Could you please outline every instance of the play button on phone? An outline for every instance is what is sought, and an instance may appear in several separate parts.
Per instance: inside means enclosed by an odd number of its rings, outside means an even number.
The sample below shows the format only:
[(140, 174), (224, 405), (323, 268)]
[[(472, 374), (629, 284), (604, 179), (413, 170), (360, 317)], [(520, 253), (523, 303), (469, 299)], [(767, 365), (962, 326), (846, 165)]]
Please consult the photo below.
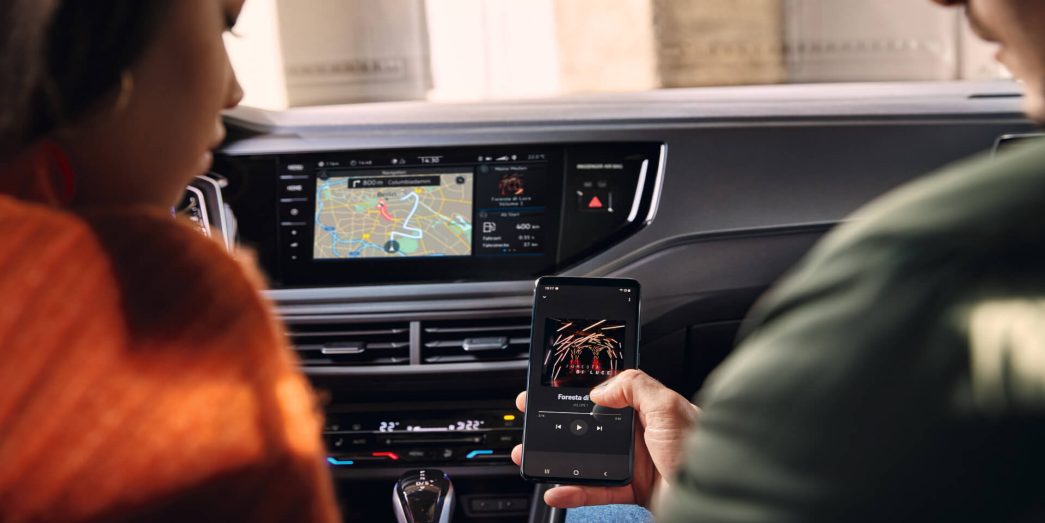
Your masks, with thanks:
[(586, 434), (588, 430), (588, 425), (586, 421), (580, 420), (575, 420), (570, 423), (569, 430), (573, 435), (580, 436)]

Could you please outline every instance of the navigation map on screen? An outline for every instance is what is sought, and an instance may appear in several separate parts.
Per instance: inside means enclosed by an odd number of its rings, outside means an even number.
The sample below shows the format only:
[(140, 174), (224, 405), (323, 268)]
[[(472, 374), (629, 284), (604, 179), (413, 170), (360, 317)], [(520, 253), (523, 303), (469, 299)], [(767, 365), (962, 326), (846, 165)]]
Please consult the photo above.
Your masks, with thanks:
[(460, 172), (428, 172), (411, 174), (403, 172), (392, 175), (377, 173), (346, 176), (320, 176), (317, 182), (314, 249), (314, 259), (333, 259), (442, 256), (467, 256), (472, 254), (472, 225), (474, 173), (469, 170)]

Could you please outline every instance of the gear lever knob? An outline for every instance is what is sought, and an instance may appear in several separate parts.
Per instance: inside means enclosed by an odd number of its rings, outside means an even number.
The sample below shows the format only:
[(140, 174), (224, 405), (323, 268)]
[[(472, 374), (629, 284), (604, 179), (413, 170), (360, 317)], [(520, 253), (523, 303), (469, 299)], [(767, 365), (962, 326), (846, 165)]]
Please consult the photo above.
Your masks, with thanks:
[(452, 484), (448, 476), (440, 470), (433, 469), (410, 470), (400, 476), (395, 485), (393, 493), (393, 507), (399, 523), (449, 523), (453, 512), (454, 496)]

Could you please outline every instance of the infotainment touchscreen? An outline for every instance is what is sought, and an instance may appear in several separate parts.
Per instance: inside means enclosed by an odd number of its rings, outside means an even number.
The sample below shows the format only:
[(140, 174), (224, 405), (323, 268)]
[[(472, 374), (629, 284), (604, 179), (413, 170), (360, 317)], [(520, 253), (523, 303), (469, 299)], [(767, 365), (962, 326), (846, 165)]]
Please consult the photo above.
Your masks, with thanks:
[(488, 164), (439, 168), (374, 169), (321, 169), (316, 176), (312, 258), (317, 261), (385, 258), (542, 255), (545, 251), (545, 216), (546, 168), (544, 164), (511, 163), (502, 165)]

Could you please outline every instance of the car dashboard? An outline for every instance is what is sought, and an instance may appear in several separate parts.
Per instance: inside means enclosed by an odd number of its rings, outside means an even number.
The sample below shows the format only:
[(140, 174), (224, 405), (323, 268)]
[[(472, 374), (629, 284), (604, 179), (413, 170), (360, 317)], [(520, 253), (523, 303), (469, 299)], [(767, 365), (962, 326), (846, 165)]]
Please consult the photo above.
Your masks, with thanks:
[(643, 286), (641, 368), (679, 392), (690, 397), (732, 349), (740, 323), (756, 299), (825, 234), (863, 204), (897, 186), (967, 156), (988, 151), (1001, 136), (1023, 137), (1034, 129), (1021, 113), (1015, 84), (966, 82), (711, 88), (475, 104), (398, 103), (269, 111), (241, 108), (226, 114), (230, 138), (216, 157), (212, 173), (191, 187), (181, 208), (206, 230), (255, 253), (271, 285), (266, 295), (274, 304), (305, 372), (320, 393), (326, 409), (325, 442), (346, 521), (391, 521), (388, 489), (403, 470), (437, 467), (452, 476), (458, 497), (457, 521), (524, 521), (536, 501), (508, 454), (521, 439), (522, 414), (514, 410), (514, 396), (525, 388), (533, 280), (542, 275), (636, 278)]

